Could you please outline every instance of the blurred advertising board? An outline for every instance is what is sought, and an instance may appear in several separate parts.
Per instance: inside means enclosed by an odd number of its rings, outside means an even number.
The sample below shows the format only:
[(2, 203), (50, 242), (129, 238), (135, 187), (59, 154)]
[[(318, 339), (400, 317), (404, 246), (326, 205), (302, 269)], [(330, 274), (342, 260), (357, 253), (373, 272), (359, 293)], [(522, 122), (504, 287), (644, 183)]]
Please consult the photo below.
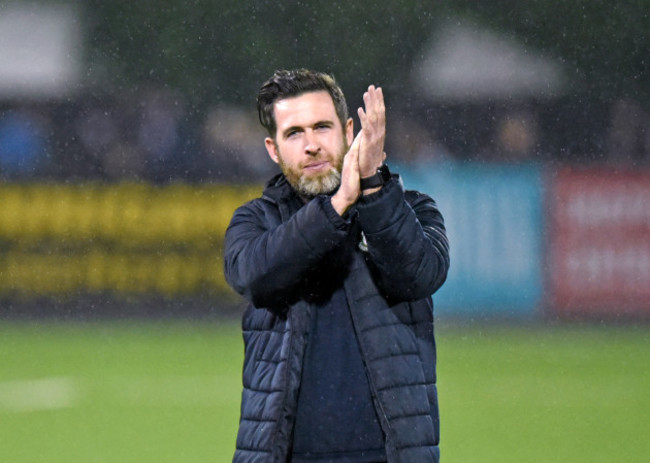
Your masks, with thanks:
[(556, 174), (552, 183), (549, 200), (549, 278), (551, 306), (559, 316), (576, 317), (650, 317), (650, 172), (621, 172), (601, 169), (579, 170), (565, 169)]
[(436, 313), (442, 315), (511, 318), (534, 317), (541, 304), (543, 292), (543, 242), (542, 209), (543, 188), (541, 171), (537, 165), (511, 165), (472, 163), (432, 163), (413, 165), (397, 166), (393, 169), (401, 174), (406, 188), (425, 192), (435, 199), (445, 219), (451, 250), (451, 267), (447, 282), (435, 296)]
[(3, 300), (26, 301), (54, 298), (64, 301), (87, 295), (106, 295), (128, 298), (144, 298), (152, 296), (183, 298), (205, 295), (224, 298), (233, 293), (224, 281), (222, 255), (223, 237), (231, 216), (238, 206), (260, 194), (260, 185), (246, 186), (174, 184), (159, 186), (142, 183), (101, 184), (60, 184), (50, 183), (16, 184), (0, 184), (0, 276), (0, 315)]

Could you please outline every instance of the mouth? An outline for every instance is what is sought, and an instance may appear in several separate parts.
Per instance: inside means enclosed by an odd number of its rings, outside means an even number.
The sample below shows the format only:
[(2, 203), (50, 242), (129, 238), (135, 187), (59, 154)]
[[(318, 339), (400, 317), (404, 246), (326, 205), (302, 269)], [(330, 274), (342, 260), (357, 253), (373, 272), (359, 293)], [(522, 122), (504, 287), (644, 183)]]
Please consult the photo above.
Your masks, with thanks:
[(329, 170), (330, 164), (329, 162), (325, 161), (319, 161), (304, 165), (303, 170), (307, 173), (317, 173), (322, 172), (326, 170)]

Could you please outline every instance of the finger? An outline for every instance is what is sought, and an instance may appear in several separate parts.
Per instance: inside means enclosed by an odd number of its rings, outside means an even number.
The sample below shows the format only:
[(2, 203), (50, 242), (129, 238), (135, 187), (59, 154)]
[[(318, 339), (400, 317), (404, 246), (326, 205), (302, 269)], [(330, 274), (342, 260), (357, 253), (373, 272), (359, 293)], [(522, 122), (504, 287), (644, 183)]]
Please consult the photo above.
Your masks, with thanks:
[(361, 140), (362, 134), (362, 130), (360, 130), (353, 140), (352, 144), (349, 147), (344, 157), (344, 163), (349, 158), (353, 159), (358, 157), (358, 153), (360, 149)]
[(381, 123), (385, 118), (385, 107), (383, 95), (383, 90), (379, 87), (370, 86), (363, 96), (366, 119), (373, 123)]
[(358, 181), (359, 175), (359, 153), (361, 141), (361, 132), (358, 133), (344, 158), (342, 169), (342, 182), (352, 181), (353, 182)]
[(383, 92), (381, 87), (377, 87), (373, 93), (372, 98), (373, 109), (380, 118), (385, 114), (385, 108)]
[(365, 109), (367, 114), (373, 114), (376, 109), (375, 99), (376, 101), (374, 86), (370, 86), (366, 92), (364, 93), (363, 98)]
[(383, 103), (383, 91), (381, 87), (376, 87), (372, 85), (367, 88), (369, 89), (364, 93), (364, 103), (379, 104)]
[(382, 106), (384, 105), (384, 101), (383, 90), (381, 87), (377, 87), (375, 93), (376, 98), (379, 105), (380, 104)]
[(361, 125), (362, 129), (367, 123), (367, 117), (366, 113), (363, 108), (359, 107), (357, 111), (357, 112)]
[(358, 132), (358, 133), (355, 137), (352, 144), (351, 145), (346, 156), (350, 156), (354, 159), (355, 157), (358, 158), (359, 154), (363, 129)]

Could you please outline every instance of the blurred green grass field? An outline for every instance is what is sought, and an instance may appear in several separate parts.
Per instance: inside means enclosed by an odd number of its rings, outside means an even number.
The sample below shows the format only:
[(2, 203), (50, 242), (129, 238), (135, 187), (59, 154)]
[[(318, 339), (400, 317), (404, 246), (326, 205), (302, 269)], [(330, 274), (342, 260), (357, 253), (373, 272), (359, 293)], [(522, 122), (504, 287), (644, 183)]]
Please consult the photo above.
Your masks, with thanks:
[[(239, 408), (242, 344), (238, 324), (234, 322), (25, 322), (3, 321), (0, 325), (0, 463), (62, 462), (228, 462), (233, 452)], [(608, 327), (591, 325), (517, 326), (503, 325), (473, 326), (438, 325), (439, 387), (442, 424), (442, 453), (444, 462), (644, 462), (650, 454), (650, 336), (649, 326), (624, 326)]]

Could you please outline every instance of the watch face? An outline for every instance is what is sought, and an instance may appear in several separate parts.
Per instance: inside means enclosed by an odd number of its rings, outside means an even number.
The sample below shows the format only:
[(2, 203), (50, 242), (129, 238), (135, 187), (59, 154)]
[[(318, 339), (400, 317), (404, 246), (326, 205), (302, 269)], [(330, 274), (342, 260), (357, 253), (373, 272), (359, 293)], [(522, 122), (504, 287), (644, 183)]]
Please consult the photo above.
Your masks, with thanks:
[(386, 164), (382, 164), (378, 170), (378, 172), (382, 179), (384, 184), (388, 182), (390, 179), (390, 175), (391, 175), (387, 165)]

